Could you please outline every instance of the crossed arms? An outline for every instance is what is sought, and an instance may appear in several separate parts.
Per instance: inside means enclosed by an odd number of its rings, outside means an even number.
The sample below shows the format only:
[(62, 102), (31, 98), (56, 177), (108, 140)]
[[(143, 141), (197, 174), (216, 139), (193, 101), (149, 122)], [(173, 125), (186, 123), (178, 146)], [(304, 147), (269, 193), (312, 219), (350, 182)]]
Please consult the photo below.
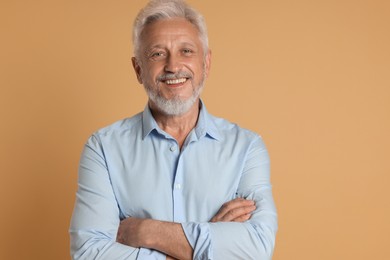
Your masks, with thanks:
[[(117, 237), (117, 242), (130, 246), (138, 248), (143, 247), (157, 250), (166, 254), (168, 259), (192, 259), (193, 255), (193, 250), (186, 237), (181, 225), (177, 223), (160, 221), (149, 219), (131, 218), (131, 217), (121, 221)], [(213, 223), (218, 222), (243, 222), (249, 219), (252, 213), (256, 208), (254, 201), (238, 198), (224, 204), (215, 216), (209, 221)]]
[(224, 259), (271, 259), (277, 227), (277, 216), (273, 201), (269, 176), (269, 164), (267, 152), (261, 140), (257, 139), (245, 159), (245, 163), (236, 192), (237, 198), (246, 198), (227, 201), (220, 209), (208, 222), (192, 222), (178, 223), (159, 221), (147, 217), (135, 218), (126, 218), (121, 213), (116, 196), (114, 192), (104, 157), (97, 139), (91, 139), (86, 146), (80, 164), (79, 187), (70, 229), (72, 259), (79, 259), (180, 259), (211, 259), (215, 260)]

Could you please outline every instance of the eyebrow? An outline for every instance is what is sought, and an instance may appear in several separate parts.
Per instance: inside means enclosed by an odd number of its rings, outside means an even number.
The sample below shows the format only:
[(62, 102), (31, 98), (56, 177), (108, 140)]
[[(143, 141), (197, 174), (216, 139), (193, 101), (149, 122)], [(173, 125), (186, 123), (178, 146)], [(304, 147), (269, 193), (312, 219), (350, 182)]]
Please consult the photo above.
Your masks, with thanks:
[[(155, 44), (145, 48), (145, 51), (148, 52), (149, 52), (154, 49), (166, 49), (165, 45), (159, 44)], [(197, 45), (190, 42), (181, 42), (183, 43), (179, 43), (179, 47), (190, 47), (196, 49), (198, 49)]]

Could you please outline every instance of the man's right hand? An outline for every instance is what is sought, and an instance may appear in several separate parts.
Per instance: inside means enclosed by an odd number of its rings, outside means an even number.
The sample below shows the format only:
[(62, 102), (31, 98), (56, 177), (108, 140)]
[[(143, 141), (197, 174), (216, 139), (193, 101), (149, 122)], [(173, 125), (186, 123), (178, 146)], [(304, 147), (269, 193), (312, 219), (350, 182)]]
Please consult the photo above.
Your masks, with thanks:
[(210, 221), (211, 222), (244, 222), (250, 219), (251, 215), (251, 214), (256, 208), (255, 202), (251, 200), (247, 200), (242, 198), (236, 198), (236, 199), (229, 201), (222, 205), (218, 212)]
[[(244, 222), (250, 219), (252, 212), (256, 209), (255, 202), (251, 200), (247, 200), (242, 198), (236, 198), (236, 199), (229, 201), (222, 205), (217, 214), (209, 222)], [(168, 255), (167, 255), (165, 260), (178, 260)]]

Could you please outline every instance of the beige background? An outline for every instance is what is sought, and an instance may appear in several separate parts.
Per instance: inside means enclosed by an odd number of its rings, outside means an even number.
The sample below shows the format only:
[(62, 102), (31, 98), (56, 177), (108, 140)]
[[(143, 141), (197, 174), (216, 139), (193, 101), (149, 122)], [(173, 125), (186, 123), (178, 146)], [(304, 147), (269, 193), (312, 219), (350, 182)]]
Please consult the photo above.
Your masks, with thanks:
[[(390, 227), (390, 168), (389, 164), (390, 130), (390, 2), (385, 0), (291, 1), (218, 1), (194, 0), (190, 2), (204, 14), (208, 23), (213, 56), (212, 71), (203, 96), (209, 111), (260, 133), (267, 143), (272, 161), (272, 180), (280, 219), (274, 260), (390, 259), (389, 239)], [(0, 259), (69, 259), (69, 240), (67, 231), (75, 197), (78, 161), (84, 142), (92, 132), (117, 120), (143, 110), (146, 100), (142, 87), (137, 83), (131, 68), (131, 24), (136, 13), (147, 1), (142, 0), (113, 1), (103, 0), (63, 1), (58, 0), (12, 1), (2, 0), (0, 4), (0, 178)]]

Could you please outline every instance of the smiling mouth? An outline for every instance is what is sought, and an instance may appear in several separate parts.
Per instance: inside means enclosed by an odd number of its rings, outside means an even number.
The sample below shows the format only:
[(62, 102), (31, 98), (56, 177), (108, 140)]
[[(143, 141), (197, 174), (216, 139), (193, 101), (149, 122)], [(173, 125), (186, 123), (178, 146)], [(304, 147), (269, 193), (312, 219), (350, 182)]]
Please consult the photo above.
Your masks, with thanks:
[(178, 79), (173, 79), (167, 80), (164, 82), (168, 85), (173, 85), (185, 83), (187, 80), (187, 78), (180, 78)]

